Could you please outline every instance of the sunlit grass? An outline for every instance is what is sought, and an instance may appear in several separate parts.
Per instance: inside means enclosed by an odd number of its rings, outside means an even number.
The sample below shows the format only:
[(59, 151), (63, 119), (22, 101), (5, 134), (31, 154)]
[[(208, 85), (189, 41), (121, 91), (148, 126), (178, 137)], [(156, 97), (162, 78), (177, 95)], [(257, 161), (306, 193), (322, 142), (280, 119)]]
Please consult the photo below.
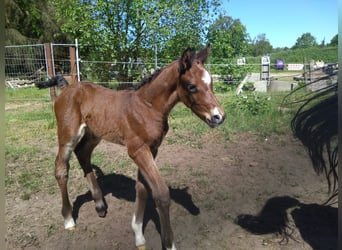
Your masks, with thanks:
[[(290, 123), (297, 106), (293, 106), (285, 111), (281, 111), (284, 97), (287, 93), (279, 94), (260, 93), (256, 102), (252, 97), (236, 96), (232, 94), (227, 95), (223, 94), (217, 95), (227, 115), (224, 123), (219, 127), (213, 130), (210, 128), (194, 114), (182, 104), (177, 105), (171, 113), (169, 121), (172, 130), (174, 134), (174, 138), (169, 138), (169, 140), (173, 140), (174, 143), (187, 141), (213, 131), (222, 138), (228, 139), (230, 134), (245, 132), (250, 132), (262, 135), (265, 135), (274, 133), (279, 134), (290, 133)], [(250, 104), (243, 100), (252, 98)]]
[(15, 88), (17, 89), (6, 88), (5, 96), (7, 101), (14, 100), (22, 100), (35, 99), (50, 100), (50, 94), (49, 89), (41, 89), (43, 90), (38, 89), (35, 87), (28, 87), (24, 88)]

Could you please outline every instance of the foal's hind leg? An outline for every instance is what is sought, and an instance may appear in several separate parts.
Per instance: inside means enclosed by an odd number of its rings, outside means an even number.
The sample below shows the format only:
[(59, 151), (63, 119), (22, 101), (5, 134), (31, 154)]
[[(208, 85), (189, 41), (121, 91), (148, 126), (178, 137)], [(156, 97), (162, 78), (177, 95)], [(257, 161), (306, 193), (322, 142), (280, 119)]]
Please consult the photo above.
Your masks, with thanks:
[(85, 132), (85, 124), (83, 124), (73, 132), (72, 130), (68, 129), (62, 130), (60, 127), (60, 131), (64, 132), (63, 134), (59, 134), (59, 148), (57, 156), (55, 162), (55, 177), (58, 183), (61, 192), (62, 200), (62, 214), (64, 218), (65, 222), (65, 229), (74, 229), (75, 225), (74, 220), (72, 216), (72, 207), (69, 200), (67, 188), (68, 176), (69, 169), (70, 167), (69, 162), (72, 151), (83, 136)]
[(103, 195), (92, 169), (91, 162), (91, 155), (93, 150), (98, 144), (101, 141), (89, 132), (88, 131), (83, 137), (76, 147), (74, 151), (87, 179), (89, 189), (90, 189), (91, 193), (96, 205), (96, 210), (99, 216), (103, 218), (106, 214), (107, 207), (104, 202)]

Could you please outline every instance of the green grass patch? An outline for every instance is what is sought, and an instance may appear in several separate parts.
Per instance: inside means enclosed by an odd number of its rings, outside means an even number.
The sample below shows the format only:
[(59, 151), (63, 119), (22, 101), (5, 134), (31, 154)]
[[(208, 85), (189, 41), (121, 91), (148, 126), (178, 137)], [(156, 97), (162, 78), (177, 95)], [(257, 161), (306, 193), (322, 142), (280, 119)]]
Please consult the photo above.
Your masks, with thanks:
[(34, 158), (35, 154), (39, 152), (39, 149), (33, 147), (29, 147), (24, 145), (16, 145), (16, 143), (6, 143), (5, 148), (5, 157), (6, 161), (15, 161), (19, 160), (23, 162), (28, 162), (34, 160)]
[(273, 133), (277, 133), (281, 134), (289, 132), (290, 126), (290, 121), (294, 113), (290, 110), (287, 112), (280, 112), (284, 95), (280, 95), (260, 94), (251, 93), (246, 95), (232, 96), (228, 98), (223, 98), (222, 102), (226, 112), (227, 112), (227, 117), (226, 121), (223, 125), (222, 131), (231, 131), (232, 133), (247, 132), (253, 132), (261, 135), (265, 135)]
[(46, 121), (53, 118), (54, 116), (53, 111), (50, 109), (46, 109), (44, 110), (40, 109), (35, 111), (22, 112), (22, 111), (10, 113), (5, 113), (6, 120), (13, 122), (23, 122), (42, 121)]
[(38, 99), (43, 99), (50, 100), (50, 94), (49, 89), (45, 89), (41, 90), (36, 88), (37, 87), (29, 87), (25, 88), (15, 88), (17, 89), (6, 88), (5, 96), (7, 100), (11, 100), (12, 99), (16, 100)]
[[(221, 126), (214, 130), (217, 136), (225, 140), (229, 139), (229, 135), (233, 133), (250, 132), (258, 134), (262, 136), (274, 133), (279, 134), (290, 133), (290, 122), (297, 107), (293, 105), (284, 112), (280, 111), (283, 104), (283, 99), (287, 93), (274, 94), (266, 93), (260, 93), (246, 92), (247, 94), (237, 96), (232, 94), (220, 94), (218, 98), (226, 113), (226, 120)], [(207, 125), (188, 109), (183, 105), (177, 105), (171, 113), (169, 121), (174, 137), (167, 138), (170, 143), (186, 143), (213, 131)]]

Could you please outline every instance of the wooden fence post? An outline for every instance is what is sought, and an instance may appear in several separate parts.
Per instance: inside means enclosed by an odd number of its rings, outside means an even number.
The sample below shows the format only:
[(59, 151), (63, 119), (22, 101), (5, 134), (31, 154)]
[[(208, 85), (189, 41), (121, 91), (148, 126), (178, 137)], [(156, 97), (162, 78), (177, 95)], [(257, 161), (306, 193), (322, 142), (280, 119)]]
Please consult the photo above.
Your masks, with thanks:
[(75, 47), (69, 47), (70, 64), (71, 70), (70, 68), (71, 80), (71, 84), (73, 84), (78, 82), (77, 73), (77, 69), (76, 56), (76, 52)]
[(306, 57), (303, 58), (304, 68), (304, 83), (306, 87), (304, 88), (308, 89), (307, 86), (307, 79), (306, 64)]
[[(44, 45), (46, 53), (46, 57), (48, 69), (47, 68), (48, 74), (48, 75), (50, 78), (54, 77), (53, 62), (52, 58), (51, 43), (45, 43)], [(50, 87), (50, 97), (53, 102), (56, 98), (57, 97), (56, 93), (56, 89), (53, 85), (53, 87)]]

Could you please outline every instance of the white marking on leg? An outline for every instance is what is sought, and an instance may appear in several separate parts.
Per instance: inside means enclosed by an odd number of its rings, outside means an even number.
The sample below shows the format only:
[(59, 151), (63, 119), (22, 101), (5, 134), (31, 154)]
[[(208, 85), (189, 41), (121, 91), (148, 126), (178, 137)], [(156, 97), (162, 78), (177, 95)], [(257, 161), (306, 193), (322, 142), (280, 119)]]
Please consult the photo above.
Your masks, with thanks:
[(75, 223), (73, 219), (74, 218), (69, 218), (65, 219), (65, 229), (74, 229), (75, 227)]
[(85, 127), (88, 126), (84, 123), (82, 123), (78, 130), (77, 137), (77, 142), (75, 146), (77, 145), (84, 135), (85, 133)]
[(135, 214), (133, 214), (132, 224), (131, 225), (133, 230), (135, 234), (136, 247), (140, 246), (144, 245), (146, 241), (143, 235), (142, 229), (143, 225), (141, 221), (141, 223), (137, 223)]
[(176, 250), (175, 244), (173, 243), (171, 248), (167, 248), (167, 250)]
[(207, 70), (204, 69), (203, 72), (202, 78), (203, 82), (209, 86), (211, 83), (211, 77)]
[(66, 144), (65, 151), (64, 155), (65, 159), (69, 159), (72, 152), (80, 141), (84, 135), (85, 133), (85, 127), (88, 126), (84, 123), (82, 123), (79, 128), (77, 133), (76, 136), (71, 139), (71, 141)]

